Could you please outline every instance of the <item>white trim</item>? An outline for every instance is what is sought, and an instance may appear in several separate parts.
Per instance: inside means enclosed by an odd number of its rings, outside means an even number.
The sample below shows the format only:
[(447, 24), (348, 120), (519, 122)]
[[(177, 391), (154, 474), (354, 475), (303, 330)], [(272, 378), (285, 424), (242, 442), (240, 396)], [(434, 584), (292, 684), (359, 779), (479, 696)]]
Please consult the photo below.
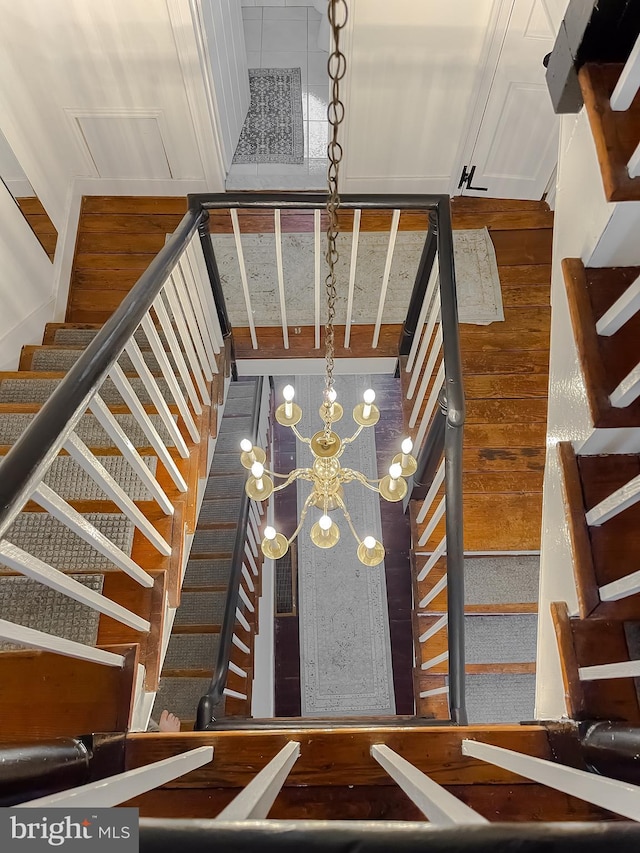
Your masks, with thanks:
[(124, 664), (124, 656), (99, 649), (19, 625), (0, 619), (0, 637), (4, 640), (66, 656), (114, 667), (122, 668)]
[(74, 187), (80, 196), (101, 196), (105, 195), (124, 196), (158, 196), (183, 197), (190, 193), (199, 193), (211, 191), (203, 179), (149, 179), (111, 178), (89, 178), (75, 178)]
[[(325, 369), (325, 360), (318, 358), (286, 358), (280, 359), (238, 359), (236, 364), (240, 376), (320, 375), (324, 375)], [(334, 375), (347, 375), (363, 373), (372, 374), (394, 374), (398, 359), (394, 357), (377, 357), (372, 359), (362, 358), (336, 358), (335, 362)]]
[(215, 95), (212, 89), (213, 78), (209, 62), (209, 54), (204, 27), (200, 0), (166, 0), (167, 7), (197, 144), (204, 173), (207, 192), (223, 192), (227, 169), (224, 160)]

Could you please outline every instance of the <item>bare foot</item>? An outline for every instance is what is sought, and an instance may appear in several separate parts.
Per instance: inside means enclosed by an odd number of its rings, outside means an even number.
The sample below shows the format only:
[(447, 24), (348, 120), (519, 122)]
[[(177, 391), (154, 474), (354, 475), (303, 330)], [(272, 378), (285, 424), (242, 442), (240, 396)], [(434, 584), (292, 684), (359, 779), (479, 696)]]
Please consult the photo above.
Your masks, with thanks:
[(180, 719), (175, 715), (169, 712), (166, 709), (162, 711), (159, 722), (159, 728), (160, 732), (173, 732), (171, 733), (180, 732)]

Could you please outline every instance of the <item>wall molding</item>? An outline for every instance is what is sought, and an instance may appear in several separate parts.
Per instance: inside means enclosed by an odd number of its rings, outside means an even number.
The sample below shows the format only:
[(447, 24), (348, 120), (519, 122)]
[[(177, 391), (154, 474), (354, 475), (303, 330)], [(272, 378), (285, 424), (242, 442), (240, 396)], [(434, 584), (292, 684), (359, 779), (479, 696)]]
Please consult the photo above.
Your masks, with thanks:
[[(239, 375), (271, 375), (275, 376), (284, 375), (323, 375), (326, 367), (324, 358), (289, 358), (284, 356), (279, 359), (238, 359), (236, 363)], [(394, 357), (373, 357), (371, 358), (335, 358), (335, 375), (347, 375), (363, 373), (370, 374), (394, 374), (398, 359)]]
[(21, 350), (24, 345), (41, 343), (45, 324), (54, 320), (55, 299), (51, 297), (34, 309), (0, 339), (0, 370), (16, 370), (19, 362)]

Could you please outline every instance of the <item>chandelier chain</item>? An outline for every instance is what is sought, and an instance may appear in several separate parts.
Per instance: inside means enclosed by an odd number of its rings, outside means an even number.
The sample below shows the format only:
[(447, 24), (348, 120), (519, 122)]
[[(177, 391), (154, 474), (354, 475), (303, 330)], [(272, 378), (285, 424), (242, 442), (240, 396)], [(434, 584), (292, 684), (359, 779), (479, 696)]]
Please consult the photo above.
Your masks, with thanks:
[(327, 238), (326, 262), (328, 266), (328, 273), (325, 280), (327, 304), (327, 319), (325, 327), (325, 356), (326, 362), (325, 407), (325, 434), (328, 438), (331, 428), (331, 420), (329, 395), (334, 383), (333, 375), (334, 367), (334, 327), (336, 292), (336, 266), (339, 256), (337, 249), (337, 239), (339, 232), (338, 210), (340, 205), (338, 179), (343, 150), (338, 140), (338, 129), (344, 118), (344, 105), (340, 98), (340, 82), (344, 77), (346, 70), (346, 58), (340, 47), (340, 34), (346, 23), (348, 14), (346, 0), (328, 0), (328, 14), (332, 35), (332, 49), (328, 61), (328, 71), (331, 83), (331, 98), (327, 112), (331, 133), (327, 149), (328, 163)]

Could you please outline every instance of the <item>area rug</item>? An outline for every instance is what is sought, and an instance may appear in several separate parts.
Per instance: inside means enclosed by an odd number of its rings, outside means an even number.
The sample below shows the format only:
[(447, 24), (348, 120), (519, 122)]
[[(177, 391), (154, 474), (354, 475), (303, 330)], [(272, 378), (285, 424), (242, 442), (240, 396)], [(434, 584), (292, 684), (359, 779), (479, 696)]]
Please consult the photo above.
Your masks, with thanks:
[(268, 68), (264, 69), (249, 69), (250, 104), (233, 160), (235, 164), (260, 163), (304, 164), (304, 138), (300, 68)]
[[(488, 230), (484, 229), (453, 231), (460, 322), (483, 325), (504, 319), (500, 284), (494, 248)], [(287, 322), (291, 326), (314, 325), (314, 235), (310, 233), (282, 233), (282, 245)], [(281, 325), (274, 234), (242, 234), (242, 245), (253, 312), (261, 327)], [(361, 232), (358, 246), (352, 320), (356, 324), (375, 324), (388, 246), (388, 234), (384, 232)], [(404, 322), (425, 239), (424, 232), (399, 231), (397, 237), (382, 321), (394, 325)], [(212, 237), (231, 325), (247, 326), (247, 315), (234, 236), (217, 234)], [(343, 232), (338, 239), (339, 260), (337, 265), (338, 291), (336, 310), (336, 324), (343, 324), (346, 318), (351, 251), (351, 232)], [(321, 282), (325, 275), (323, 258)]]
[[(357, 544), (340, 512), (332, 514), (341, 532), (340, 541), (330, 550), (319, 549), (310, 542), (309, 529), (322, 513), (314, 508), (308, 514), (298, 540), (298, 580), (301, 671), (301, 712), (304, 717), (329, 716), (395, 715), (391, 651), (384, 563), (372, 568), (363, 566), (356, 557)], [(356, 482), (345, 486), (345, 502), (360, 537), (370, 534), (382, 540), (379, 498)], [(318, 412), (324, 381), (322, 377), (295, 377), (296, 398), (305, 415), (298, 427), (303, 435), (311, 435), (322, 427)], [(367, 376), (338, 376), (335, 387), (346, 415), (334, 428), (343, 437), (353, 433), (355, 426), (349, 414), (372, 380)], [(345, 451), (341, 459), (343, 466), (356, 468), (369, 477), (377, 477), (375, 435), (374, 429), (366, 429)], [(297, 441), (297, 466), (308, 467), (312, 459), (308, 446)], [(298, 481), (298, 514), (310, 490), (310, 484)]]

